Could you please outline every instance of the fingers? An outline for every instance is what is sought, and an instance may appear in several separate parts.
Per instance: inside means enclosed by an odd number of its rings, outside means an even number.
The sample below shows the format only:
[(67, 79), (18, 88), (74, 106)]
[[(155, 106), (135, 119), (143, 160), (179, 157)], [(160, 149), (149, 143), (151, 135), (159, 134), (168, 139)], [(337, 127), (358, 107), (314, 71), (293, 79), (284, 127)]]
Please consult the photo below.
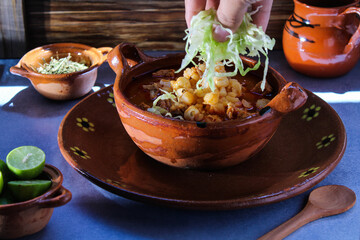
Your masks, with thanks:
[(211, 8), (216, 9), (218, 9), (219, 4), (220, 0), (207, 0), (206, 3), (206, 7), (205, 9), (207, 10)]
[(248, 1), (240, 0), (221, 0), (217, 11), (217, 17), (220, 23), (224, 26), (231, 29), (232, 31), (236, 31), (239, 27), (242, 21), (244, 16), (248, 9), (250, 5)]
[(269, 21), (273, 0), (262, 0), (258, 2), (257, 1), (254, 5), (253, 3), (253, 10), (256, 10), (258, 6), (262, 6), (261, 7), (258, 12), (254, 15), (252, 16), (253, 20), (253, 23), (257, 25), (258, 26), (262, 26), (262, 27), (265, 33)]
[[(189, 0), (185, 0), (185, 16), (188, 28), (190, 25), (192, 17), (201, 11), (207, 9), (212, 8), (217, 9), (217, 18), (221, 24), (225, 27), (230, 29), (234, 32), (238, 29), (242, 21), (245, 14), (250, 6), (250, 3), (255, 2), (252, 6), (254, 10), (261, 6), (256, 14), (252, 16), (255, 24), (262, 27), (265, 32), (269, 21), (273, 0), (261, 0), (254, 2), (257, 0)], [(215, 40), (221, 42), (226, 41), (226, 37), (230, 34), (225, 31), (219, 26), (215, 26), (213, 31)]]
[[(229, 28), (234, 32), (238, 29), (242, 21), (244, 16), (248, 9), (250, 5), (248, 1), (232, 0), (221, 0), (217, 11), (217, 17), (219, 21), (224, 27)], [(219, 26), (215, 26), (213, 33), (214, 39), (220, 42), (224, 42), (228, 39), (226, 38), (229, 34), (229, 33), (225, 31)]]
[(185, 17), (188, 28), (190, 25), (192, 17), (201, 11), (205, 9), (206, 5), (206, 0), (185, 0)]

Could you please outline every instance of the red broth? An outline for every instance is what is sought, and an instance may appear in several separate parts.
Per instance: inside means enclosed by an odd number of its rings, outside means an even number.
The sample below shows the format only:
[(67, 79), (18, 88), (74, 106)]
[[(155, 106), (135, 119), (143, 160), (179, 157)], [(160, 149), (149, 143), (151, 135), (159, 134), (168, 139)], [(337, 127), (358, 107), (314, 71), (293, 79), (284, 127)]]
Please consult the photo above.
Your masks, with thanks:
[[(176, 74), (174, 78), (164, 77), (153, 77), (151, 72), (133, 79), (131, 83), (126, 87), (125, 92), (126, 97), (135, 105), (146, 111), (146, 105), (151, 107), (156, 97), (152, 98), (150, 95), (150, 90), (144, 89), (143, 85), (150, 85), (154, 83), (160, 82), (161, 79), (175, 80), (179, 77), (183, 76), (183, 72)], [(242, 94), (239, 98), (240, 100), (244, 99), (254, 107), (247, 109), (247, 112), (251, 113), (252, 116), (256, 115), (260, 109), (256, 107), (257, 100), (262, 99), (266, 99), (271, 100), (274, 96), (273, 91), (262, 94), (252, 91), (251, 90), (262, 80), (257, 76), (250, 72), (245, 76), (238, 75), (231, 78), (237, 80), (241, 84), (243, 88)], [(225, 116), (221, 116), (222, 120), (230, 120)], [(158, 94), (158, 96), (162, 94)]]

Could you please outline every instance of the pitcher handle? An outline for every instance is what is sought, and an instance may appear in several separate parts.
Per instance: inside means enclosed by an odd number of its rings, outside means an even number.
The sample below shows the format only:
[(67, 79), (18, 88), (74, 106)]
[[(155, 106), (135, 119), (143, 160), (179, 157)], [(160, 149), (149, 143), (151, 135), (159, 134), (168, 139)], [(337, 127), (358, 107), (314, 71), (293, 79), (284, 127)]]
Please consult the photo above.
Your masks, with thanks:
[[(344, 53), (348, 53), (358, 46), (360, 43), (360, 23), (356, 31), (350, 39), (347, 45), (345, 46)], [(352, 14), (357, 14), (360, 18), (360, 8), (358, 7), (349, 7), (340, 14), (341, 17), (341, 15)]]

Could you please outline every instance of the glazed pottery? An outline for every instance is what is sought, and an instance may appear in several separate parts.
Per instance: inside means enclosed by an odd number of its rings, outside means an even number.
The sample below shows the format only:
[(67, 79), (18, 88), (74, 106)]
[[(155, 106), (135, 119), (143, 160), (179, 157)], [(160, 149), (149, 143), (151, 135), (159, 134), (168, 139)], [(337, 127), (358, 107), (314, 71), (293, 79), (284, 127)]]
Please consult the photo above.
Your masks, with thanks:
[[(78, 98), (90, 92), (97, 78), (97, 69), (107, 58), (107, 54), (112, 48), (107, 47), (101, 48), (94, 48), (86, 45), (74, 43), (57, 43), (36, 48), (26, 53), (16, 65), (10, 68), (11, 73), (25, 77), (29, 79), (36, 90), (45, 97), (56, 100), (65, 100)], [(58, 57), (60, 58), (67, 57), (70, 52), (72, 62), (73, 61), (85, 63), (89, 67), (85, 70), (66, 74), (44, 74), (38, 73), (35, 69), (45, 62), (49, 62), (51, 57)]]
[(245, 208), (277, 202), (297, 195), (313, 187), (326, 177), (336, 166), (343, 156), (346, 145), (346, 134), (342, 121), (334, 110), (326, 102), (307, 90), (308, 99), (305, 105), (299, 109), (284, 116), (279, 128), (266, 146), (249, 160), (232, 167), (223, 169), (203, 171), (170, 167), (152, 159), (142, 152), (129, 137), (120, 120), (115, 106), (112, 85), (98, 91), (85, 98), (68, 112), (61, 123), (58, 135), (58, 141), (61, 152), (68, 163), (80, 174), (93, 183), (100, 187), (105, 196), (124, 204), (122, 197), (153, 204), (190, 209), (215, 210)]
[(360, 23), (359, 19), (360, 13), (360, 8), (356, 6), (360, 0), (333, 0), (329, 1), (325, 0), (294, 0), (295, 5), (294, 12), (286, 22), (283, 33), (283, 49), (287, 60), (291, 67), (297, 71), (313, 77), (335, 77), (343, 75), (352, 69), (356, 64), (360, 56)]
[(70, 201), (72, 196), (71, 192), (62, 186), (63, 177), (61, 172), (54, 166), (46, 164), (41, 176), (45, 179), (50, 179), (52, 182), (50, 189), (45, 193), (38, 197), (22, 202), (10, 204), (0, 205), (0, 238), (3, 239), (17, 238), (35, 233), (43, 229), (49, 221), (55, 208), (63, 205)]
[[(233, 120), (216, 123), (210, 123), (180, 120), (164, 117), (141, 109), (130, 102), (124, 93), (126, 86), (136, 77), (142, 74), (160, 69), (178, 68), (185, 54), (177, 54), (169, 55), (159, 58), (153, 58), (146, 55), (132, 44), (123, 43), (110, 52), (108, 58), (109, 65), (117, 74), (114, 86), (115, 101), (120, 118), (124, 127), (137, 146), (149, 156), (163, 163), (176, 167), (187, 168), (212, 169), (233, 166), (249, 158), (265, 146), (277, 129), (283, 115), (301, 106), (306, 100), (306, 93), (295, 83), (286, 84), (285, 79), (273, 69), (269, 69), (267, 80), (273, 87), (275, 93), (282, 92), (273, 99), (259, 116), (244, 120)], [(242, 57), (244, 64), (253, 67), (257, 61)], [(128, 66), (127, 59), (140, 63), (132, 67)], [(256, 72), (260, 75), (263, 71), (263, 67)]]

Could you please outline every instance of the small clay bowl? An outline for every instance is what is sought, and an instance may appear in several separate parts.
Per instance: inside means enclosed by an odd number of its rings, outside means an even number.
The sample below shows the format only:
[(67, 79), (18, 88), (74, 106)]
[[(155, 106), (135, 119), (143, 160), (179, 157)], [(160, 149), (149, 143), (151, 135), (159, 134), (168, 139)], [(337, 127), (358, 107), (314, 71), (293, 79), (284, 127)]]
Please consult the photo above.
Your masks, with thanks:
[(71, 192), (62, 186), (63, 176), (61, 172), (54, 166), (46, 164), (41, 176), (52, 181), (52, 185), (48, 191), (40, 196), (26, 201), (10, 204), (0, 205), (0, 239), (6, 239), (17, 238), (35, 233), (43, 229), (49, 221), (52, 215), (54, 208), (61, 206), (67, 203), (71, 200), (72, 196)]
[[(10, 68), (11, 73), (25, 77), (29, 79), (36, 90), (45, 97), (56, 100), (67, 100), (81, 97), (90, 92), (97, 78), (97, 69), (107, 58), (107, 53), (113, 49), (109, 47), (95, 48), (86, 45), (75, 43), (58, 43), (42, 46), (34, 49), (26, 53), (15, 66)], [(58, 57), (60, 58), (67, 57), (70, 52), (72, 62), (73, 61), (84, 63), (89, 67), (85, 70), (66, 74), (42, 74), (37, 72), (36, 69), (45, 62), (49, 62), (51, 57)]]
[[(267, 80), (277, 94), (265, 108), (261, 110), (258, 116), (242, 120), (231, 120), (218, 123), (209, 123), (179, 120), (163, 117), (143, 110), (131, 103), (124, 92), (127, 86), (134, 78), (143, 74), (161, 69), (173, 68), (178, 69), (185, 54), (174, 54), (156, 58), (150, 57), (146, 55), (132, 44), (124, 43), (114, 48), (108, 55), (108, 62), (117, 75), (114, 86), (114, 94), (116, 106), (123, 125), (129, 135), (141, 150), (151, 157), (161, 162), (175, 167), (199, 169), (217, 169), (236, 165), (248, 159), (263, 148), (274, 134), (281, 120), (283, 115), (299, 108), (306, 102), (307, 94), (297, 83), (287, 83), (283, 77), (273, 69), (269, 68)], [(242, 57), (244, 64), (253, 67), (257, 61), (248, 58)], [(256, 73), (261, 80), (263, 71), (263, 66)], [(139, 64), (130, 67), (135, 61)]]

